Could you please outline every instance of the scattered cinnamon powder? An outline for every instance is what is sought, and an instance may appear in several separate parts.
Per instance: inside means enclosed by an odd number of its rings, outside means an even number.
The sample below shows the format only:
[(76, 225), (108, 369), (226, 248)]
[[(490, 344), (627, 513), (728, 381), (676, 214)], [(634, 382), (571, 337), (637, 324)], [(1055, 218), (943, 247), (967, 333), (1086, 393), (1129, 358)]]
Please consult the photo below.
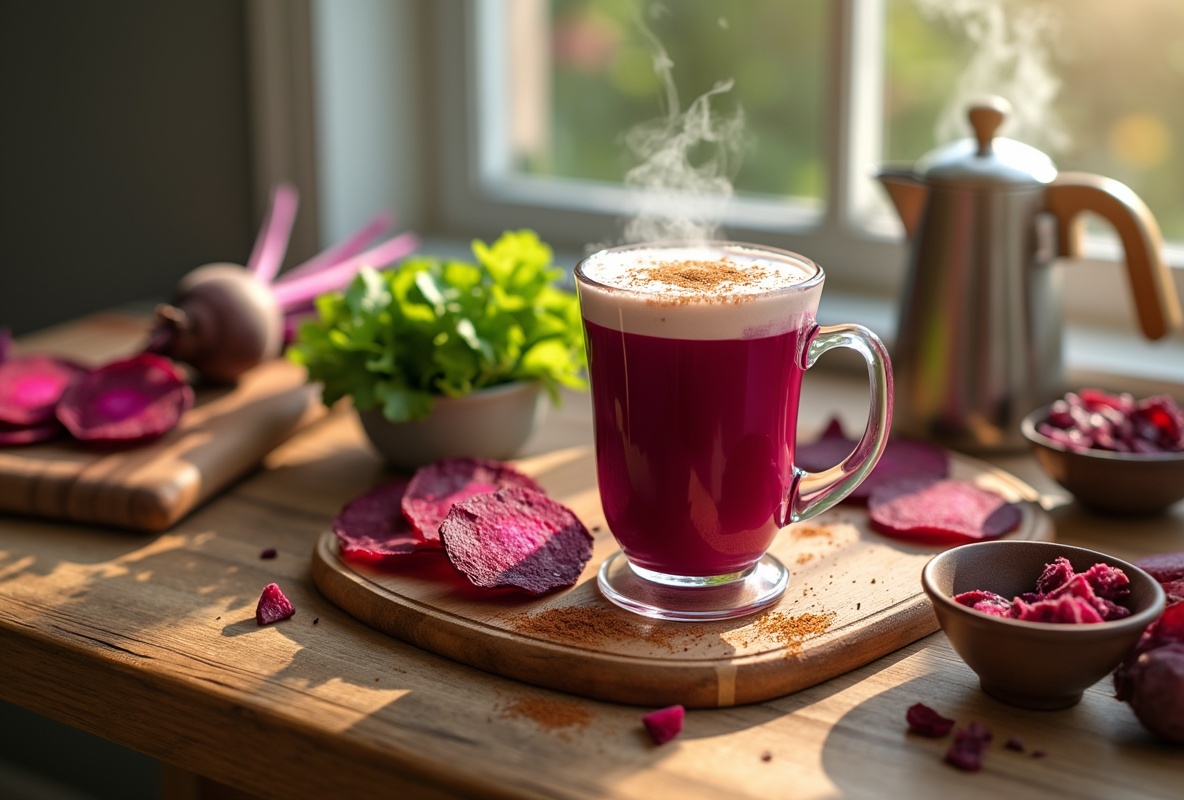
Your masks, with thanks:
[(642, 641), (672, 649), (671, 641), (680, 631), (674, 627), (636, 622), (611, 609), (572, 606), (549, 608), (537, 613), (517, 615), (510, 621), (517, 632), (580, 645), (600, 645), (607, 641)]
[(566, 737), (570, 732), (584, 730), (593, 720), (592, 712), (575, 702), (541, 697), (521, 697), (511, 700), (499, 708), (499, 715), (501, 719), (520, 718), (529, 719), (546, 732), (553, 733), (558, 732), (561, 737)]
[(811, 525), (799, 523), (791, 528), (793, 535), (799, 538), (809, 538), (822, 537), (832, 541), (834, 537), (833, 532), (829, 526), (823, 525)]
[(735, 633), (741, 640), (735, 644), (746, 647), (756, 640), (769, 640), (783, 647), (787, 655), (799, 652), (805, 640), (823, 633), (829, 629), (836, 616), (834, 612), (824, 614), (806, 613), (795, 615), (790, 615), (780, 611), (773, 611), (761, 615), (751, 625)]
[(644, 642), (674, 651), (676, 638), (682, 644), (710, 637), (729, 643), (734, 647), (747, 647), (754, 642), (774, 643), (783, 647), (787, 654), (799, 652), (804, 641), (829, 629), (836, 616), (834, 612), (791, 615), (780, 611), (768, 612), (758, 617), (750, 624), (738, 630), (720, 630), (713, 626), (678, 626), (633, 621), (610, 609), (591, 607), (555, 607), (537, 613), (516, 615), (510, 622), (517, 632), (561, 642), (587, 646), (599, 646), (609, 642)]

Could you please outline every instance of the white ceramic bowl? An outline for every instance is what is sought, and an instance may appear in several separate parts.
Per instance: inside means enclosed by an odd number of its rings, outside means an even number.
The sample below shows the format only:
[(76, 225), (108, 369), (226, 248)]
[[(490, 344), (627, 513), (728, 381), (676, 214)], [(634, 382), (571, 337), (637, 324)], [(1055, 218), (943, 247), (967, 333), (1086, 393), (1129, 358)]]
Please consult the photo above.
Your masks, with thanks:
[(459, 398), (435, 397), (431, 414), (425, 419), (393, 424), (377, 409), (358, 412), (360, 422), (371, 443), (392, 467), (409, 471), (446, 457), (467, 456), (503, 460), (515, 455), (534, 430), (546, 407), (541, 385), (535, 382), (515, 382), (477, 391)]

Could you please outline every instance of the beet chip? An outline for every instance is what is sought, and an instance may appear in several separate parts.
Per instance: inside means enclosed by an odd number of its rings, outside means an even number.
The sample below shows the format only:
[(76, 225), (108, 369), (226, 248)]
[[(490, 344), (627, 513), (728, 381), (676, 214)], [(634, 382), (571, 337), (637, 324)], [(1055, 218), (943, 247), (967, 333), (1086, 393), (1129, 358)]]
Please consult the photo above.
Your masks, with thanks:
[(869, 500), (869, 518), (872, 528), (889, 536), (936, 544), (956, 544), (997, 538), (1019, 526), (1022, 518), (1020, 507), (994, 492), (968, 481), (953, 479), (934, 481), (901, 481), (881, 486), (874, 490)]
[(440, 541), (439, 527), (453, 505), (475, 495), (493, 492), (500, 488), (516, 486), (542, 492), (541, 487), (531, 478), (517, 471), (507, 464), (491, 460), (470, 458), (447, 458), (419, 469), (413, 476), (402, 501), (402, 513), (425, 541)]
[[(866, 502), (876, 487), (906, 479), (935, 480), (948, 477), (950, 469), (949, 456), (943, 448), (918, 440), (899, 438), (890, 438), (880, 459), (864, 481), (851, 492), (847, 499)], [(831, 419), (822, 435), (815, 441), (800, 444), (796, 449), (795, 459), (796, 465), (808, 471), (817, 472), (838, 464), (854, 451), (857, 441), (847, 438), (837, 417)]]
[(674, 705), (645, 714), (642, 718), (645, 727), (655, 745), (662, 745), (674, 739), (682, 730), (686, 711), (682, 705)]
[(161, 436), (177, 425), (185, 411), (192, 407), (194, 400), (193, 391), (176, 365), (168, 359), (154, 354), (145, 353), (128, 359), (111, 363), (93, 371), (69, 387), (63, 394), (57, 408), (57, 417), (76, 439), (98, 443), (133, 443)]
[(54, 418), (44, 422), (30, 425), (12, 425), (8, 423), (0, 422), (0, 446), (10, 446), (31, 444), (49, 440), (55, 438), (64, 432), (63, 426)]
[(266, 586), (262, 592), (257, 605), (256, 614), (257, 625), (262, 626), (292, 617), (296, 612), (292, 605), (275, 582)]
[(919, 735), (931, 738), (941, 738), (947, 735), (956, 723), (954, 719), (946, 718), (931, 708), (921, 703), (916, 703), (908, 708), (906, 712), (906, 720), (910, 730)]
[(538, 491), (521, 487), (509, 487), (490, 493), (475, 495), (453, 506), (440, 527), (445, 553), (452, 564), (481, 588), (514, 587), (536, 595), (575, 584), (592, 553), (593, 537), (576, 516), (567, 508)]
[(1161, 584), (1176, 581), (1184, 580), (1184, 551), (1157, 554), (1140, 559), (1134, 563), (1144, 570)]
[(992, 738), (992, 733), (982, 722), (972, 721), (957, 732), (945, 756), (945, 761), (953, 766), (966, 771), (977, 771), (981, 769), (988, 745)]
[(402, 515), (402, 504), (409, 481), (405, 479), (397, 479), (381, 485), (349, 501), (334, 518), (332, 526), (340, 544), (341, 553), (344, 558), (362, 561), (380, 562), (427, 550), (439, 550), (441, 543), (424, 541)]
[(87, 368), (62, 359), (38, 355), (10, 359), (0, 364), (0, 423), (9, 426), (39, 426), (53, 420), (56, 406), (67, 388), (87, 373)]

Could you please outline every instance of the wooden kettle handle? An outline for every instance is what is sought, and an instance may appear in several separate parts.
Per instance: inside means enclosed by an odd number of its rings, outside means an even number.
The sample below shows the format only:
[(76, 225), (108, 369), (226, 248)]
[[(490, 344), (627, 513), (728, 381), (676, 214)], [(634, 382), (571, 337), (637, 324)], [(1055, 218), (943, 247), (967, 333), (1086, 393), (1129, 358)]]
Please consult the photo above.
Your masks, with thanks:
[(1093, 211), (1114, 226), (1122, 242), (1134, 299), (1142, 331), (1148, 339), (1158, 339), (1184, 324), (1184, 318), (1163, 253), (1162, 238), (1157, 222), (1144, 202), (1128, 187), (1119, 181), (1091, 174), (1067, 172), (1059, 174), (1046, 191), (1046, 206), (1059, 220), (1060, 254), (1072, 257), (1079, 255), (1082, 227), (1078, 216), (1081, 211)]

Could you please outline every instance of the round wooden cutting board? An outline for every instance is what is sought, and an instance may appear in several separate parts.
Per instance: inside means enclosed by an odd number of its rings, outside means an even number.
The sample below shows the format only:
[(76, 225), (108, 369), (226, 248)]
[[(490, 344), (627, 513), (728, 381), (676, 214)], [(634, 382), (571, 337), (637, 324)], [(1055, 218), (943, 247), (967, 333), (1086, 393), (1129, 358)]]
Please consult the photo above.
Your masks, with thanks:
[[(785, 528), (770, 551), (791, 570), (790, 587), (777, 605), (759, 614), (723, 622), (685, 623), (651, 620), (620, 609), (600, 596), (595, 579), (600, 563), (617, 549), (600, 510), (591, 448), (579, 447), (516, 462), (518, 467), (537, 479), (552, 497), (569, 506), (595, 535), (594, 555), (574, 588), (535, 599), (509, 590), (477, 590), (454, 570), (441, 552), (412, 556), (396, 569), (377, 568), (342, 560), (334, 533), (323, 533), (313, 552), (312, 569), (316, 585), (330, 600), (364, 623), (423, 649), (502, 676), (602, 700), (650, 706), (721, 707), (760, 701), (804, 689), (869, 662), (939, 629), (920, 584), (921, 569), (939, 549), (898, 542), (870, 531), (864, 508), (842, 504), (812, 520)], [(1022, 525), (1007, 538), (1047, 540), (1053, 538), (1052, 520), (1038, 504), (1038, 492), (1015, 477), (976, 460), (951, 453), (953, 476), (976, 481), (1022, 503)]]

